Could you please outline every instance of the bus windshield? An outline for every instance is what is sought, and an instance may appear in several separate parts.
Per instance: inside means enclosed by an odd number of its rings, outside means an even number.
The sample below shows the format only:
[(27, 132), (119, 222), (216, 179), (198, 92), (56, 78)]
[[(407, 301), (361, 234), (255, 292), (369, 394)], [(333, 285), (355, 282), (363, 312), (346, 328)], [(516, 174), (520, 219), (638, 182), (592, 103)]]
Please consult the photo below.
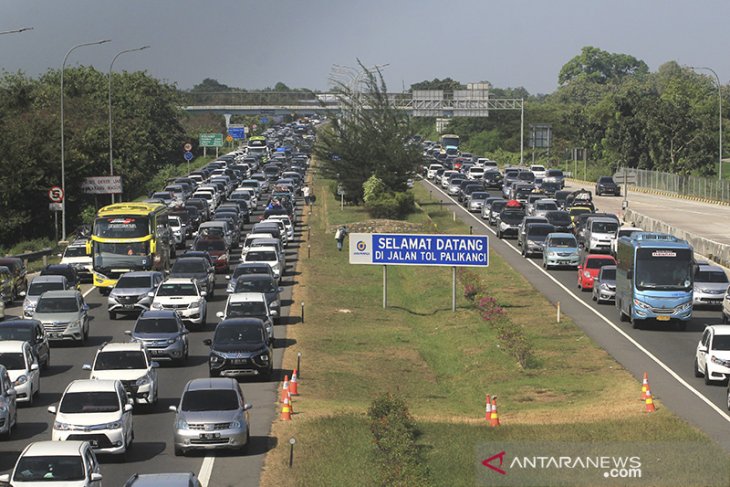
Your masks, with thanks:
[(98, 237), (107, 238), (138, 238), (150, 235), (149, 222), (148, 216), (114, 216), (112, 217), (100, 217), (95, 219), (93, 234)]
[(93, 259), (95, 268), (110, 268), (114, 267), (129, 268), (147, 268), (151, 264), (149, 254), (149, 241), (143, 242), (115, 243), (95, 242), (93, 246)]
[(635, 268), (636, 266), (635, 282), (638, 289), (643, 290), (657, 289), (662, 290), (687, 290), (692, 288), (692, 255), (689, 249), (673, 249), (641, 248), (637, 250)]

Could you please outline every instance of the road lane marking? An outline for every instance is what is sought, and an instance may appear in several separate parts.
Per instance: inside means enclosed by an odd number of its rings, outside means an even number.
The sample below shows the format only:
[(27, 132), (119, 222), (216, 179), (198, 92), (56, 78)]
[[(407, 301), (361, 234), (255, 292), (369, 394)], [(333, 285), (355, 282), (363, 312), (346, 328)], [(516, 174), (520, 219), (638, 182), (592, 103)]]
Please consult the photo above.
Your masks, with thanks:
[(85, 298), (96, 288), (93, 286), (91, 286), (90, 289), (83, 293), (83, 297)]
[[(672, 369), (623, 330), (603, 315), (577, 296), (573, 291), (569, 289), (549, 273), (530, 259), (525, 259), (548, 278), (554, 282), (561, 288), (582, 305), (621, 335), (693, 394), (720, 415), (726, 422), (730, 423), (730, 416), (687, 382)], [(450, 200), (456, 204), (459, 209), (464, 209), (459, 203), (433, 183), (426, 181), (434, 187)], [(480, 224), (496, 236), (496, 232), (492, 229), (479, 218), (467, 211), (468, 215), (476, 220)], [(514, 251), (521, 254), (521, 252), (514, 246), (506, 242), (505, 243)]]
[(199, 482), (201, 483), (202, 487), (208, 487), (212, 473), (215, 457), (213, 456), (206, 456), (203, 460), (200, 471), (198, 477)]

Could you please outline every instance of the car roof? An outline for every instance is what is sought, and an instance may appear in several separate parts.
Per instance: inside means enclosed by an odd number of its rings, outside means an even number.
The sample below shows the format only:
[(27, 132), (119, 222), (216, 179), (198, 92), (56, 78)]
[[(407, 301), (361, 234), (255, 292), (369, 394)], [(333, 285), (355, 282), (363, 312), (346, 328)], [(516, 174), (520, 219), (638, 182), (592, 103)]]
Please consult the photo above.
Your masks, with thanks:
[(34, 277), (31, 281), (31, 285), (32, 283), (55, 282), (63, 282), (67, 280), (66, 275), (46, 275), (40, 276), (41, 275)]
[(575, 239), (575, 237), (572, 233), (564, 232), (553, 232), (548, 235), (548, 237), (553, 238), (570, 238)]
[(220, 389), (225, 389), (238, 390), (238, 384), (234, 378), (223, 378), (219, 377), (217, 378), (199, 378), (189, 381), (185, 387), (185, 391)]
[(137, 342), (128, 342), (122, 343), (116, 342), (114, 343), (108, 343), (102, 346), (99, 350), (101, 352), (130, 351), (144, 351), (144, 344)]
[(171, 277), (162, 283), (163, 285), (168, 284), (184, 284), (195, 283), (195, 279), (191, 278), (179, 278)]
[(16, 327), (26, 327), (30, 328), (41, 324), (40, 320), (30, 319), (7, 319), (9, 320), (0, 321), (0, 327), (7, 327), (11, 326)]
[(191, 472), (186, 473), (164, 473), (142, 474), (135, 474), (125, 483), (125, 487), (185, 487), (198, 484), (191, 483), (195, 478), (195, 474)]
[(250, 292), (242, 292), (240, 293), (234, 293), (229, 296), (229, 303), (248, 302), (266, 302), (266, 298), (264, 293)]
[(711, 328), (713, 331), (715, 335), (730, 335), (730, 325), (707, 325), (707, 328)]
[(155, 310), (151, 309), (149, 310), (144, 310), (139, 316), (136, 320), (143, 319), (147, 319), (176, 318), (177, 312), (173, 310)]
[(262, 246), (260, 247), (256, 247), (256, 251), (266, 251), (277, 252), (277, 248), (272, 246)]
[(80, 292), (76, 290), (51, 290), (43, 293), (41, 297), (44, 298), (50, 298), (54, 297), (57, 298), (61, 298), (76, 297), (80, 295)]
[(77, 454), (83, 452), (85, 441), (69, 440), (65, 441), (40, 441), (31, 443), (26, 447), (21, 456), (26, 457), (44, 456), (51, 455), (56, 456), (69, 455), (70, 453)]
[(57, 270), (66, 270), (70, 268), (73, 269), (72, 265), (70, 264), (62, 264), (58, 263), (60, 264), (50, 264), (44, 267), (41, 271), (42, 272)]
[(74, 392), (95, 392), (116, 391), (116, 380), (88, 379), (78, 379), (71, 382), (67, 387), (65, 393)]
[(162, 273), (158, 271), (131, 271), (123, 274), (119, 277), (151, 277), (155, 275), (161, 275)]
[(615, 261), (614, 257), (610, 255), (602, 254), (590, 254), (586, 256), (586, 261), (590, 259), (591, 260), (610, 260)]
[(0, 352), (5, 353), (18, 353), (22, 351), (26, 342), (21, 340), (0, 340)]

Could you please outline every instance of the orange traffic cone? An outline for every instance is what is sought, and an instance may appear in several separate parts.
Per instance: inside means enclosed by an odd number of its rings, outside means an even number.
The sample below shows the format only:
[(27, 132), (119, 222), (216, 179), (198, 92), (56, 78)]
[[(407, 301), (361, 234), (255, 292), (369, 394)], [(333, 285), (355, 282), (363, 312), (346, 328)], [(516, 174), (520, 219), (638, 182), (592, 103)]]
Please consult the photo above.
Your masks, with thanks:
[(497, 408), (496, 399), (496, 395), (494, 398), (493, 396), (491, 403), (490, 426), (492, 427), (496, 427), (500, 426), (500, 423)]
[(486, 399), (485, 416), (485, 420), (489, 421), (491, 418), (491, 411), (492, 411), (491, 407), (490, 396), (486, 394)]
[(291, 421), (292, 417), (292, 413), (288, 398), (287, 396), (284, 401), (281, 412), (281, 416), (280, 419), (284, 421)]
[(648, 377), (647, 372), (644, 372), (642, 383), (642, 389), (641, 400), (645, 400), (647, 396), (647, 391), (649, 390)]
[(280, 398), (280, 402), (284, 402), (287, 397), (289, 390), (289, 378), (286, 374), (283, 384)]
[(645, 408), (646, 406), (645, 412), (655, 412), (656, 409), (654, 404), (652, 395), (651, 390), (647, 387), (645, 402)]
[(288, 392), (287, 395), (287, 399), (292, 416), (294, 413), (295, 415), (293, 408), (293, 400), (290, 392)]
[(289, 385), (289, 391), (292, 396), (297, 396), (298, 394), (298, 380), (297, 371), (298, 370), (294, 369)]

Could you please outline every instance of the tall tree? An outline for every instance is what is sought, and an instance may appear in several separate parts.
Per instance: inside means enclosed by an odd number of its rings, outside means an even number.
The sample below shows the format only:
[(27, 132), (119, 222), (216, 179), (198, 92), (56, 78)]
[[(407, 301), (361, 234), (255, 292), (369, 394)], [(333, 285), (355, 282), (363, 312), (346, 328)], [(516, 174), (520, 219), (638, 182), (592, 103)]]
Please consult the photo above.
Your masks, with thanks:
[(573, 58), (563, 66), (560, 72), (558, 81), (561, 86), (582, 79), (601, 84), (618, 81), (622, 78), (636, 74), (648, 74), (648, 66), (642, 61), (632, 56), (624, 54), (611, 53), (592, 46), (582, 47), (581, 54)]

